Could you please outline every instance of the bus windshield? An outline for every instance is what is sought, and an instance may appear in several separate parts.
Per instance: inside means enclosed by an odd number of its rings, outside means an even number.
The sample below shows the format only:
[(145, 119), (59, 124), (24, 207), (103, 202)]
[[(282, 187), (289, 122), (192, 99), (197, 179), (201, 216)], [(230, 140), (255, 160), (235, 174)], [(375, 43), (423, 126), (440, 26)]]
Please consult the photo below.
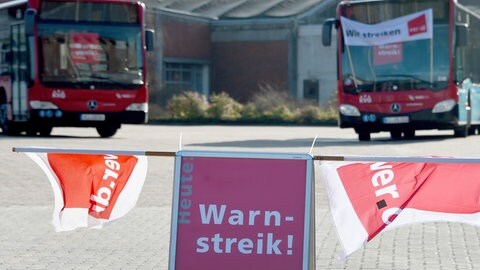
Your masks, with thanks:
[[(447, 88), (449, 79), (449, 52), (448, 5), (441, 1), (435, 1), (444, 5), (433, 5), (433, 21), (432, 38), (400, 41), (391, 43), (374, 45), (348, 45), (343, 42), (342, 55), (341, 77), (346, 92), (360, 92), (408, 90), (421, 90), (426, 89), (435, 90)], [(413, 6), (416, 1), (410, 1), (413, 5), (409, 8), (408, 0), (403, 6), (395, 2), (373, 2), (366, 4), (360, 4), (344, 7), (342, 15), (352, 20), (371, 25), (391, 20), (418, 12), (422, 6)]]
[(41, 53), (39, 69), (41, 82), (47, 86), (81, 88), (135, 88), (143, 84), (142, 65), (143, 64), (140, 26), (107, 26), (87, 24), (67, 24), (46, 23), (38, 25), (39, 33), (39, 49)]

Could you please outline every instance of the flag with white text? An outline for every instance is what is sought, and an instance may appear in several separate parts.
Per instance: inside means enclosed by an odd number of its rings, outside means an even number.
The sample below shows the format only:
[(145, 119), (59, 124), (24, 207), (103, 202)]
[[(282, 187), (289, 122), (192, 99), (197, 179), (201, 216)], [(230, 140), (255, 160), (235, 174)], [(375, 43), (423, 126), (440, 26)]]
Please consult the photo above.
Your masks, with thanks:
[(306, 154), (282, 154), (260, 153), (190, 151), (180, 151), (177, 155), (175, 165), (175, 178), (173, 203), (169, 269), (174, 270), (206, 269), (211, 270), (238, 269), (260, 270), (271, 269), (280, 270), (303, 269), (313, 269), (309, 266), (315, 255), (313, 237), (314, 233), (313, 206), (313, 158)]
[(53, 190), (55, 203), (52, 223), (56, 231), (68, 231), (83, 227), (98, 228), (127, 214), (135, 205), (143, 186), (147, 170), (147, 158), (144, 156), (122, 155), (76, 154), (42, 153), (25, 153), (38, 164), (47, 175)]
[(405, 225), (422, 222), (435, 222), (439, 221), (458, 222), (480, 226), (480, 182), (477, 178), (480, 174), (480, 164), (442, 163), (377, 162), (320, 162), (320, 174), (326, 185), (326, 189), (335, 225), (346, 256), (353, 253), (384, 230), (396, 228)]

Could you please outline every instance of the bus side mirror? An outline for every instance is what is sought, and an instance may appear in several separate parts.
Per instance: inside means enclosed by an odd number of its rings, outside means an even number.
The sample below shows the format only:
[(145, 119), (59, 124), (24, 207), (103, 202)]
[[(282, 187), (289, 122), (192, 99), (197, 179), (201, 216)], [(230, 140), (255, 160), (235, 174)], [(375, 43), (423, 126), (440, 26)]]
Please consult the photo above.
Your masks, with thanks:
[(332, 18), (330, 19), (328, 19), (324, 22), (322, 30), (322, 42), (323, 46), (329, 46), (331, 45), (332, 29), (332, 25), (336, 24), (337, 20)]
[(32, 9), (30, 8), (25, 11), (24, 21), (25, 19), (25, 34), (28, 36), (32, 36), (34, 33), (34, 29), (36, 14), (37, 14), (35, 9)]
[(459, 47), (463, 47), (467, 45), (467, 38), (468, 24), (456, 24), (455, 28), (456, 32), (456, 46)]
[(146, 45), (146, 50), (149, 51), (153, 51), (154, 49), (154, 30), (150, 29), (146, 29), (145, 31)]

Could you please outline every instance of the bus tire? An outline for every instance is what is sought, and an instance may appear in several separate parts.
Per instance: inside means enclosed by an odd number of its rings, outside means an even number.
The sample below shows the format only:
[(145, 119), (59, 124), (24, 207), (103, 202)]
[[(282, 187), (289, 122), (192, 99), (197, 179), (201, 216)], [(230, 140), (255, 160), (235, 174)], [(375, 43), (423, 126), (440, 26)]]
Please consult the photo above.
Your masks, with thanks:
[(2, 129), (2, 133), (5, 135), (18, 135), (20, 134), (20, 130), (14, 126), (13, 125), (11, 121), (9, 121), (7, 116), (8, 112), (8, 106), (6, 102), (6, 99), (3, 92), (0, 98), (0, 128)]
[(26, 131), (26, 135), (29, 136), (36, 136), (37, 134), (37, 130), (35, 128), (31, 127), (28, 128), (24, 131)]
[(475, 126), (470, 126), (468, 130), (468, 135), (476, 135), (477, 133), (477, 127)]
[(0, 128), (1, 128), (3, 133), (6, 134), (8, 129), (8, 124), (7, 113), (8, 107), (6, 103), (1, 103), (0, 106)]
[(402, 138), (402, 132), (399, 130), (392, 130), (394, 131), (390, 131), (390, 135), (392, 140), (398, 140)]
[(371, 137), (369, 132), (362, 131), (358, 133), (358, 137), (359, 141), (370, 141)]
[(7, 104), (5, 91), (2, 88), (0, 91), (0, 127), (2, 130), (2, 132), (3, 134), (7, 134), (8, 126), (8, 120), (7, 116), (8, 112), (8, 106)]
[(415, 130), (413, 129), (408, 129), (404, 131), (404, 137), (407, 139), (413, 139), (415, 136)]
[(466, 126), (456, 126), (454, 129), (454, 137), (467, 137), (468, 133), (468, 126), (464, 125)]
[(38, 131), (41, 137), (48, 137), (50, 136), (53, 129), (53, 127), (51, 126), (46, 126), (39, 128), (39, 130)]
[(17, 136), (20, 135), (21, 131), (20, 129), (14, 126), (11, 122), (11, 121), (6, 120), (5, 122), (1, 124), (2, 133), (5, 135), (13, 136)]
[(120, 125), (115, 123), (105, 123), (104, 125), (98, 126), (96, 128), (97, 131), (100, 136), (100, 137), (105, 138), (111, 137), (115, 135), (117, 131), (120, 127)]

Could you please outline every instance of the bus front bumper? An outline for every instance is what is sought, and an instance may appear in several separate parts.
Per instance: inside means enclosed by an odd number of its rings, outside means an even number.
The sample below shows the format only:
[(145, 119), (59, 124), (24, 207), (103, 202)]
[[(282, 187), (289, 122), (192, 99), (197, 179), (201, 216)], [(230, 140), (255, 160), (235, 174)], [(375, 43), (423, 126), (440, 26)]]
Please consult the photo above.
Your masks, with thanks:
[(347, 116), (340, 114), (339, 119), (339, 126), (342, 128), (354, 128), (357, 130), (366, 130), (370, 132), (392, 131), (399, 130), (404, 130), (408, 129), (412, 130), (445, 129), (452, 129), (458, 124), (458, 118), (456, 113), (459, 109), (455, 108), (450, 111), (441, 113), (432, 113), (431, 110), (424, 110), (412, 113), (404, 114), (383, 114), (368, 112), (362, 112), (360, 116)]
[(60, 110), (31, 110), (30, 121), (38, 125), (60, 126), (79, 127), (93, 127), (100, 126), (104, 123), (133, 124), (142, 124), (148, 122), (148, 113), (143, 111), (133, 111), (111, 112), (105, 112), (101, 113), (97, 112), (68, 112)]

